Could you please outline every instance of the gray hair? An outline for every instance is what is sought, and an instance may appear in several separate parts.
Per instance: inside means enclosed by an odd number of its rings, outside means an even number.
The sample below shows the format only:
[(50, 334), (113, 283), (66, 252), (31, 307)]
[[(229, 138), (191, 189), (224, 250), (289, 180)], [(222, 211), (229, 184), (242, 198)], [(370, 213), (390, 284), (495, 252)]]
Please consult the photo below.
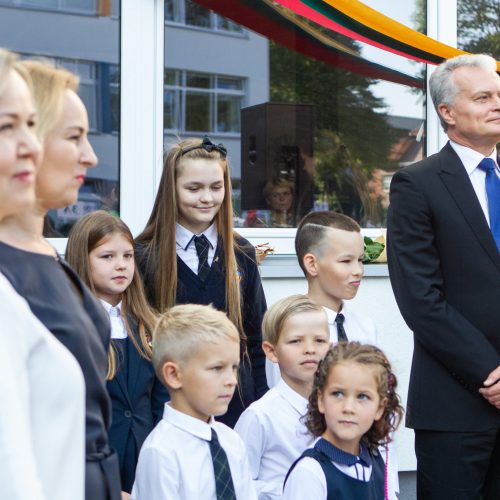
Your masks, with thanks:
[(440, 120), (442, 127), (446, 132), (448, 125), (439, 114), (438, 107), (441, 104), (452, 105), (458, 92), (452, 75), (455, 70), (461, 67), (468, 67), (479, 68), (488, 71), (492, 71), (496, 72), (496, 62), (494, 58), (484, 54), (477, 55), (462, 55), (451, 58), (440, 64), (430, 77), (429, 84), (430, 92), (433, 103)]

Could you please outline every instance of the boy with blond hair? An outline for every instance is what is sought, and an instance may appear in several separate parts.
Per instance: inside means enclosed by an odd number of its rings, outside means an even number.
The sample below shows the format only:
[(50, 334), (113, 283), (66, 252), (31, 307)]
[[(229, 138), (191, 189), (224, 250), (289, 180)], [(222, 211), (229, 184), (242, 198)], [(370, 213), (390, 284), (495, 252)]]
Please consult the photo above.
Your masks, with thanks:
[(260, 399), (249, 406), (240, 417), (234, 430), (239, 433), (247, 448), (251, 472), (260, 500), (281, 498), (285, 476), (290, 466), (315, 439), (308, 433), (300, 418), (305, 415), (315, 372), (320, 360), (324, 357), (330, 345), (330, 338), (326, 315), (322, 307), (304, 295), (294, 295), (276, 302), (265, 314), (262, 327), (263, 335), (263, 342), (262, 346), (268, 360), (278, 365), (281, 375), (280, 381)]
[(173, 307), (161, 316), (153, 335), (153, 363), (158, 377), (166, 385), (172, 400), (165, 405), (164, 416), (142, 445), (132, 495), (132, 500), (175, 499), (191, 500), (196, 499), (217, 500), (223, 498), (242, 500), (252, 500), (257, 498), (250, 476), (245, 447), (238, 434), (222, 423), (214, 421), (214, 417), (225, 414), (236, 387), (239, 362), (240, 341), (237, 329), (224, 313), (216, 310), (210, 306), (188, 304)]

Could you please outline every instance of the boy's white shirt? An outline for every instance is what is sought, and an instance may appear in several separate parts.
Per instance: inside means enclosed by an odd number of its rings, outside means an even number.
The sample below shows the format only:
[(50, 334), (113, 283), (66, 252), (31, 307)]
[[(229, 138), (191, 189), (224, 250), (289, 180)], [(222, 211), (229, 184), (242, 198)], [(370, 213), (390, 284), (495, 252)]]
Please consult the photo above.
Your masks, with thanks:
[(236, 432), (224, 424), (212, 419), (207, 423), (176, 410), (166, 403), (163, 418), (148, 436), (141, 449), (131, 499), (136, 500), (168, 499), (189, 500), (198, 499), (216, 500), (214, 472), (209, 443), (211, 439), (211, 427), (216, 431), (219, 441), (227, 455), (237, 500), (256, 500), (257, 496), (251, 478), (246, 450), (243, 442)]
[(306, 428), (300, 419), (306, 412), (308, 401), (290, 387), (282, 379), (271, 389), (261, 398), (249, 406), (240, 417), (235, 427), (235, 431), (239, 433), (245, 444), (247, 449), (251, 473), (258, 495), (259, 500), (273, 500), (281, 497), (283, 489), (283, 482), (290, 466), (313, 442), (314, 437), (308, 433)]
[[(341, 311), (344, 316), (344, 328), (349, 341), (356, 341), (381, 347), (379, 341), (377, 329), (373, 321), (365, 316), (361, 316), (351, 310), (348, 305), (344, 301)], [(397, 500), (396, 493), (399, 493), (398, 461), (395, 444), (393, 441), (388, 447), (388, 480), (389, 500)], [(270, 361), (266, 358), (266, 374), (268, 385), (272, 389), (281, 379), (279, 368), (278, 364)], [(330, 339), (333, 344), (338, 342), (337, 326), (335, 322), (335, 318), (338, 312), (323, 306), (327, 315), (330, 332)], [(386, 452), (384, 447), (380, 447), (380, 451), (385, 462), (386, 460)]]

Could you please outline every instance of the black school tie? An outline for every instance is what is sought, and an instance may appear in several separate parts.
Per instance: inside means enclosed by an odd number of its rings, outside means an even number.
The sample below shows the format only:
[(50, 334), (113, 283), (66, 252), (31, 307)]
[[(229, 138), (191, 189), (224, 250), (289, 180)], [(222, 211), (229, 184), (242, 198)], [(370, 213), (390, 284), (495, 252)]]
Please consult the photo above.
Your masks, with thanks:
[(210, 243), (204, 234), (200, 236), (194, 236), (194, 242), (198, 258), (198, 276), (201, 281), (205, 281), (210, 271), (210, 267), (208, 263), (208, 255)]
[(490, 158), (485, 158), (479, 163), (478, 167), (486, 172), (485, 185), (487, 196), (491, 231), (495, 240), (499, 253), (500, 251), (500, 179), (496, 173), (496, 165), (494, 160)]
[(338, 313), (335, 319), (335, 322), (337, 326), (338, 342), (347, 342), (348, 340), (343, 324), (344, 324), (345, 318), (343, 314), (342, 313)]
[(230, 469), (226, 453), (220, 444), (215, 430), (212, 427), (211, 432), (210, 448), (214, 471), (216, 490), (216, 496), (217, 500), (236, 500), (236, 497), (233, 483)]

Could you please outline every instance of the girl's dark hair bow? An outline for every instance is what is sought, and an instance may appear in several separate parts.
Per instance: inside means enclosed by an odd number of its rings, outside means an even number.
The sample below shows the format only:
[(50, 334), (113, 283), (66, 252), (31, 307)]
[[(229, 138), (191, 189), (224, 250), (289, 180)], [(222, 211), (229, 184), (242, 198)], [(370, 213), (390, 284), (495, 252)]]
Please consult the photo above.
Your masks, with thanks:
[(227, 155), (227, 150), (225, 146), (221, 143), (217, 145), (213, 143), (206, 134), (203, 138), (202, 143), (197, 145), (191, 146), (187, 148), (182, 150), (182, 155), (193, 150), (199, 149), (203, 149), (210, 153), (210, 152), (215, 151), (219, 152), (224, 159)]

